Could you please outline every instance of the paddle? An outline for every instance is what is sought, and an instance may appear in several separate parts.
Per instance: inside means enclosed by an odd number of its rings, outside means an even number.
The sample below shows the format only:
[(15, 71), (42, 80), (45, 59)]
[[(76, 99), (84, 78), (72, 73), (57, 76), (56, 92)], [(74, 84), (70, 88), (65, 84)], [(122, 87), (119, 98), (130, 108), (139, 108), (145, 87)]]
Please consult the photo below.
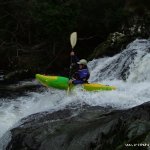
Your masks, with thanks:
[[(72, 34), (71, 32), (70, 39), (70, 43), (72, 48), (72, 52), (77, 42), (77, 32), (73, 32)], [(71, 66), (72, 62), (72, 58), (71, 56), (70, 68), (69, 79), (71, 75)], [(70, 89), (70, 83), (68, 87), (67, 93), (69, 93)]]
[[(70, 39), (70, 43), (72, 48), (72, 52), (77, 42), (77, 32), (73, 32), (72, 34), (71, 32)], [(70, 64), (70, 68), (69, 79), (71, 75), (71, 68), (72, 60), (72, 56), (71, 59)]]
[(75, 46), (77, 42), (77, 32), (72, 32), (74, 33), (71, 33), (70, 38), (70, 42), (72, 47), (72, 51)]

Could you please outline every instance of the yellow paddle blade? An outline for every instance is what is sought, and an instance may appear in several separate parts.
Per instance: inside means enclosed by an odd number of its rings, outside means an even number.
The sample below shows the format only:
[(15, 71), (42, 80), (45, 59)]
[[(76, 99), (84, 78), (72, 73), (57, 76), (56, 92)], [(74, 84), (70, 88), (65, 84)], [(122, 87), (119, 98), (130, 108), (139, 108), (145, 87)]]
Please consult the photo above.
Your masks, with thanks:
[(70, 36), (70, 41), (72, 48), (72, 50), (75, 46), (77, 42), (77, 32), (73, 32)]

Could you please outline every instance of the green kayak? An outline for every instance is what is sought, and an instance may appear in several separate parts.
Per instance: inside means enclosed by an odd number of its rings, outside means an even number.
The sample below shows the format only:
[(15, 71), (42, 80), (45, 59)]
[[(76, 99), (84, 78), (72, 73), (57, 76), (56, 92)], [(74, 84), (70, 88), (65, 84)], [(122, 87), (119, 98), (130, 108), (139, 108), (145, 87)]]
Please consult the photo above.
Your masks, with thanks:
[[(38, 74), (36, 74), (36, 79), (43, 85), (47, 87), (51, 87), (53, 88), (67, 90), (69, 86), (68, 82), (69, 80), (69, 78), (60, 76), (50, 76)], [(91, 83), (88, 83), (80, 85), (87, 91), (107, 91), (116, 90), (116, 87), (112, 86), (104, 85), (105, 84)], [(75, 85), (71, 85), (72, 88)]]

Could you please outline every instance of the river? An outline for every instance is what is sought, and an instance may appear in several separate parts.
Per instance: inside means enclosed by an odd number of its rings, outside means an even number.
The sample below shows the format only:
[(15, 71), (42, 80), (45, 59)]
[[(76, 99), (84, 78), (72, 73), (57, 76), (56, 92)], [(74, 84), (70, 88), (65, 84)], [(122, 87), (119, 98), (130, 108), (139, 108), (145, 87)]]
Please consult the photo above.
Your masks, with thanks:
[[(88, 63), (91, 74), (89, 81), (92, 82), (104, 83), (104, 84), (116, 86), (117, 90), (113, 91), (91, 92), (87, 92), (83, 91), (79, 86), (67, 97), (66, 91), (64, 91), (53, 89), (48, 89), (43, 87), (39, 87), (39, 90), (33, 91), (26, 91), (24, 95), (20, 95), (15, 97), (0, 97), (0, 138), (9, 130), (18, 124), (21, 119), (29, 115), (34, 114), (38, 112), (48, 111), (52, 112), (58, 110), (63, 109), (66, 107), (82, 107), (83, 104), (87, 104), (91, 106), (98, 106), (107, 107), (115, 109), (125, 109), (133, 107), (141, 104), (150, 100), (150, 40), (142, 40), (137, 39), (131, 43), (120, 53), (112, 57), (108, 57), (97, 59), (95, 59)], [(39, 83), (34, 79), (31, 81), (26, 81), (18, 83), (20, 85), (25, 85), (30, 84), (39, 85)], [(1, 70), (0, 80), (2, 80), (2, 72)], [(0, 144), (5, 141), (0, 140)], [(18, 86), (17, 84), (12, 86)]]

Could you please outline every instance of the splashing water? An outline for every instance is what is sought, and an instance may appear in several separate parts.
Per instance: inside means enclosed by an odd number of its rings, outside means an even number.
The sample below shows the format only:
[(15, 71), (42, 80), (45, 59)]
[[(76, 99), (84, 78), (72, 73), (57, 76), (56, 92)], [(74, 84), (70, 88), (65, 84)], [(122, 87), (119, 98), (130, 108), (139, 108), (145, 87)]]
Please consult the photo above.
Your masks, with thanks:
[(89, 68), (92, 70), (91, 75), (90, 81), (92, 82), (106, 80), (122, 79), (126, 79), (129, 81), (133, 81), (137, 82), (145, 80), (146, 81), (150, 81), (149, 79), (150, 79), (149, 73), (150, 73), (150, 48), (150, 41), (148, 40), (135, 40), (135, 41), (128, 45), (126, 49), (119, 54), (118, 54), (113, 57), (100, 59), (94, 60), (89, 63)]
[(93, 60), (88, 64), (91, 74), (89, 81), (94, 82), (103, 83), (109, 85), (113, 85), (117, 87), (117, 90), (113, 91), (91, 92), (84, 92), (80, 87), (75, 88), (69, 96), (67, 96), (66, 91), (64, 91), (53, 89), (47, 89), (43, 92), (29, 92), (27, 95), (29, 96), (21, 96), (16, 99), (4, 100), (6, 99), (0, 99), (0, 137), (16, 123), (22, 118), (32, 114), (44, 111), (54, 111), (65, 108), (67, 106), (72, 106), (81, 105), (85, 103), (92, 106), (96, 106), (111, 107), (117, 109), (125, 109), (130, 108), (143, 103), (149, 101), (150, 97), (150, 75), (149, 77), (150, 71), (150, 40), (136, 40), (128, 45), (126, 49), (119, 54), (118, 54), (113, 57), (98, 59)]

